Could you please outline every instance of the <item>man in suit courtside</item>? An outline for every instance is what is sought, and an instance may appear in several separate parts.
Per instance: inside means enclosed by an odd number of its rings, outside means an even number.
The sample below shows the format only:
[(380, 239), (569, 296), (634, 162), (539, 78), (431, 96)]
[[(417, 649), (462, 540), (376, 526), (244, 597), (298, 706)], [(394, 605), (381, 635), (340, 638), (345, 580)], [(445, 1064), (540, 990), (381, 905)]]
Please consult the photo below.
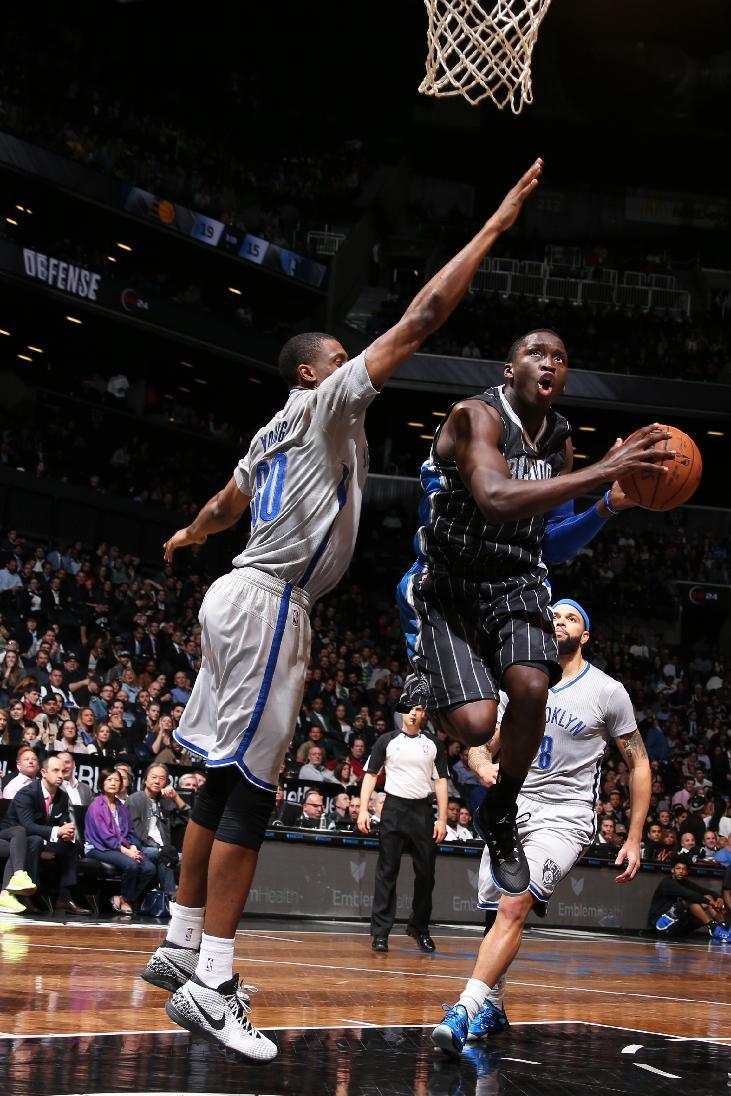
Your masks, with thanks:
[(58, 756), (51, 755), (42, 762), (40, 778), (20, 789), (12, 800), (5, 819), (6, 825), (22, 825), (28, 835), (28, 873), (37, 881), (40, 874), (40, 857), (43, 850), (52, 852), (59, 866), (59, 890), (55, 906), (55, 910), (76, 913), (90, 912), (74, 902), (71, 891), (77, 881), (78, 861), (82, 851), (77, 839), (76, 826), (72, 818), (69, 797), (62, 787), (64, 779), (64, 764)]

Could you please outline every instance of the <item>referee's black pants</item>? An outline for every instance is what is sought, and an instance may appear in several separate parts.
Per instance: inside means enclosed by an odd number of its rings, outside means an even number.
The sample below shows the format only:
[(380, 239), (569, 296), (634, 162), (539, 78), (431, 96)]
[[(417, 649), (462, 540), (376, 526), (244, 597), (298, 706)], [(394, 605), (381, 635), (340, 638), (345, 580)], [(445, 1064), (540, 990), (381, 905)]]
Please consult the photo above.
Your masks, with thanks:
[(434, 824), (434, 813), (431, 799), (413, 800), (387, 794), (380, 819), (380, 848), (376, 870), (371, 925), (372, 936), (388, 936), (393, 926), (396, 909), (396, 887), (402, 855), (407, 851), (412, 855), (415, 875), (412, 909), (408, 924), (419, 932), (428, 932), (432, 908), (432, 895), (435, 877), (436, 845), (433, 838)]

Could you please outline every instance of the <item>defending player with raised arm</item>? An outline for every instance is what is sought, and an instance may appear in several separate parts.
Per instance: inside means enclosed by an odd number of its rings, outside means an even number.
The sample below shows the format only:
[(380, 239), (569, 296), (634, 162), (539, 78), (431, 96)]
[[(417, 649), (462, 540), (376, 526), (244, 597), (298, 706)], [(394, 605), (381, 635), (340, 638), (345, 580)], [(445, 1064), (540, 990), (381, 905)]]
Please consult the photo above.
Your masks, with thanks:
[[(437, 430), (430, 455), (420, 471), (424, 492), (416, 541), (418, 560), (399, 584), (398, 598), (413, 672), (401, 698), (404, 711), (419, 702), (432, 712), (447, 734), (469, 746), (487, 743), (495, 731), (498, 690), (503, 689), (510, 700), (502, 722), (502, 753), (498, 782), (475, 814), (475, 823), (489, 845), (495, 879), (504, 893), (518, 895), (528, 890), (530, 872), (516, 830), (516, 799), (541, 737), (548, 690), (560, 677), (543, 553), (554, 563), (571, 556), (599, 530), (611, 513), (628, 505), (616, 480), (663, 460), (663, 451), (653, 447), (670, 435), (656, 424), (646, 426), (625, 444), (619, 439), (600, 462), (575, 472), (569, 424), (551, 405), (563, 392), (569, 370), (564, 341), (554, 331), (539, 329), (520, 337), (510, 349), (504, 372), (505, 384), (454, 404)], [(606, 482), (613, 485), (599, 504), (576, 516), (570, 500)]]
[(175, 552), (234, 525), (250, 506), (252, 531), (245, 549), (233, 560), (233, 570), (212, 583), (201, 606), (202, 665), (175, 737), (184, 746), (207, 761), (207, 781), (198, 796), (186, 831), (180, 884), (167, 938), (142, 973), (147, 982), (177, 991), (167, 1006), (168, 1015), (182, 1027), (215, 1039), (251, 1058), (272, 1058), (277, 1047), (250, 1024), (248, 1000), (238, 988), (232, 969), (235, 930), (249, 893), (267, 821), (271, 813), (280, 768), (301, 704), (310, 648), (309, 607), (338, 582), (350, 563), (356, 538), (368, 458), (363, 416), (379, 389), (452, 313), (495, 240), (514, 223), (526, 199), (537, 186), (543, 165), (539, 159), (520, 179), (474, 238), (418, 292), (399, 322), (350, 362), (343, 346), (329, 335), (313, 332), (295, 336), (281, 349), (279, 370), (290, 391), (284, 407), (257, 432), (229, 482), (206, 504), (189, 526), (174, 533), (164, 546), (165, 560), (172, 561)]
[[(486, 930), (472, 974), (460, 998), (432, 1033), (434, 1043), (452, 1057), (460, 1055), (469, 1034), (477, 1038), (500, 1032), (509, 1025), (502, 1002), (507, 973), (520, 948), (523, 926), (532, 908), (541, 917), (558, 882), (567, 875), (586, 847), (594, 840), (596, 825), (595, 801), (606, 741), (614, 740), (629, 769), (631, 817), (627, 838), (614, 863), (622, 869), (615, 880), (622, 885), (635, 877), (640, 865), (640, 843), (651, 796), (651, 769), (626, 688), (584, 659), (590, 631), (588, 612), (572, 599), (560, 599), (553, 607), (562, 677), (550, 690), (544, 716), (544, 735), (518, 799), (518, 826), (529, 864), (530, 890), (518, 897), (502, 895), (494, 882), (489, 848), (484, 849), (479, 875), (478, 906), (486, 911)], [(493, 758), (501, 756), (499, 728), (489, 745), (470, 749), (468, 762), (484, 784), (492, 786), (497, 773)], [(508, 699), (501, 694), (501, 712)]]

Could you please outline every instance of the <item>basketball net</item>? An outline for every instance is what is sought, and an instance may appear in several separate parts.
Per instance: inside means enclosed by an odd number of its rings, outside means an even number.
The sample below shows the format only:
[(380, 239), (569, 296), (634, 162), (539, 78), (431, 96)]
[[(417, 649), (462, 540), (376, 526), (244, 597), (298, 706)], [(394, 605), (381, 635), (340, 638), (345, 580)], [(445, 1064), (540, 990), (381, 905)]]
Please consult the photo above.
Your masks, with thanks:
[(540, 26), (552, 0), (493, 0), (492, 6), (489, 0), (425, 0), (428, 16), (426, 75), (419, 88), (422, 94), (443, 97), (461, 95), (474, 106), (489, 96), (500, 110), (509, 104), (513, 114), (519, 114), (524, 105), (532, 103), (531, 59)]

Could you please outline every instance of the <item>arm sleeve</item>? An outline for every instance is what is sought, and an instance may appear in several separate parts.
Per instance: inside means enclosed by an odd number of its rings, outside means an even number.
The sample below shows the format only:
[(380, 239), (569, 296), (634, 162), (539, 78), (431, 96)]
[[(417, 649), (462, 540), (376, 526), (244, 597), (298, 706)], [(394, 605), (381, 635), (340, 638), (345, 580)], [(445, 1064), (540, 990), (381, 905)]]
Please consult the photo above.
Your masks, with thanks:
[(388, 735), (381, 735), (375, 742), (372, 750), (365, 767), (365, 771), (375, 775), (379, 773), (385, 764), (387, 746), (392, 736)]
[(447, 778), (449, 774), (448, 769), (446, 752), (441, 741), (435, 739), (436, 753), (434, 764), (437, 774), (439, 778)]
[(591, 506), (580, 514), (575, 513), (573, 501), (569, 501), (548, 512), (545, 519), (542, 547), (542, 554), (545, 561), (552, 564), (565, 562), (573, 558), (585, 545), (589, 543), (604, 526), (607, 519), (600, 514), (596, 505)]
[[(317, 416), (326, 416), (328, 420), (332, 414), (345, 414), (351, 418), (359, 418), (378, 393), (371, 382), (366, 366), (365, 352), (363, 352), (338, 369), (317, 388)], [(331, 424), (327, 422), (322, 425), (326, 428)]]
[(608, 732), (611, 738), (615, 738), (632, 734), (637, 728), (636, 716), (627, 690), (622, 684), (617, 683), (608, 700), (606, 714), (606, 724)]

